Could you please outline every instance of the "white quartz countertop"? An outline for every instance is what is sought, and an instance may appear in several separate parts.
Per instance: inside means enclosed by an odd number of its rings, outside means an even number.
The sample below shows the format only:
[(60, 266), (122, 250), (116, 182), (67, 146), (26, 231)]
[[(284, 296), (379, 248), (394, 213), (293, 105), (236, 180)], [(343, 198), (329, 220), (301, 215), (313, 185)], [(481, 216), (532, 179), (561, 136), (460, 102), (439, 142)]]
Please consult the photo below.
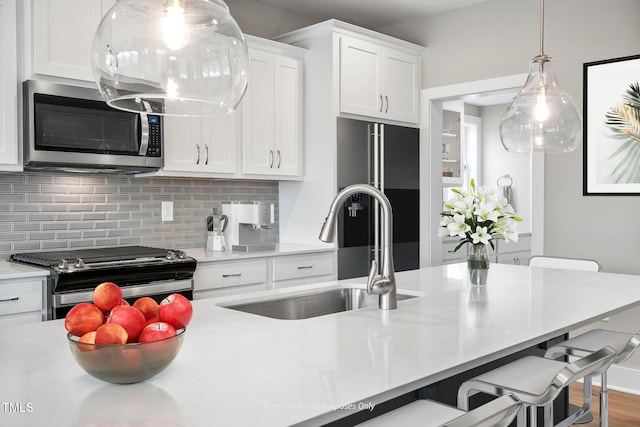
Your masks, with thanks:
[(229, 250), (225, 251), (207, 251), (202, 248), (195, 248), (185, 249), (187, 255), (193, 257), (199, 262), (226, 261), (249, 259), (279, 256), (298, 255), (321, 252), (331, 252), (337, 250), (329, 245), (306, 245), (298, 244), (278, 243), (274, 250), (250, 252), (238, 252)]
[(119, 421), (139, 420), (138, 425), (191, 426), (252, 426), (319, 425), (352, 413), (351, 407), (362, 409), (553, 337), (640, 303), (640, 276), (536, 268), (492, 264), (486, 288), (471, 287), (465, 263), (397, 273), (399, 291), (421, 296), (399, 302), (397, 310), (383, 311), (375, 307), (302, 320), (276, 320), (224, 308), (217, 305), (276, 293), (287, 294), (305, 289), (364, 285), (364, 279), (339, 281), (282, 290), (193, 301), (194, 315), (179, 355), (165, 371), (146, 382), (125, 386), (111, 385), (92, 378), (76, 365), (67, 346), (62, 320), (16, 327), (0, 327), (0, 426), (96, 426), (117, 425)]
[(11, 279), (35, 277), (41, 276), (45, 276), (49, 275), (49, 270), (42, 268), (34, 267), (22, 264), (2, 260), (0, 263), (0, 280)]

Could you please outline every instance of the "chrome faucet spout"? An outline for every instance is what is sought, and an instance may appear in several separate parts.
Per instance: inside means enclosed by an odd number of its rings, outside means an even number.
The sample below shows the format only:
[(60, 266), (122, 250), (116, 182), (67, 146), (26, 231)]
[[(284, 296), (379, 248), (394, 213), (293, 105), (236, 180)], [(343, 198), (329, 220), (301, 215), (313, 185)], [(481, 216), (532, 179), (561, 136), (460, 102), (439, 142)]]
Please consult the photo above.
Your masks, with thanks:
[(369, 294), (379, 294), (379, 309), (397, 309), (397, 297), (392, 247), (393, 241), (393, 228), (392, 209), (388, 198), (379, 190), (369, 184), (355, 184), (345, 188), (336, 195), (331, 205), (327, 216), (320, 232), (319, 239), (325, 242), (332, 242), (334, 239), (337, 214), (348, 197), (356, 193), (362, 193), (374, 197), (380, 204), (382, 208), (381, 261), (380, 269), (375, 259), (372, 263), (367, 283), (367, 290)]

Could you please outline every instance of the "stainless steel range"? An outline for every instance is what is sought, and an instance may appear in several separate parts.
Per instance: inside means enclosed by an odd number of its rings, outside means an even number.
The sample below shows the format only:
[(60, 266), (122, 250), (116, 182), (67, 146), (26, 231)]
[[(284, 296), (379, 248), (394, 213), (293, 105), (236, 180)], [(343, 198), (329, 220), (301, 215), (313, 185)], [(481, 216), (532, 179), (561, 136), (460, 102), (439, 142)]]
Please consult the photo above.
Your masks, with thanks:
[(172, 293), (179, 293), (193, 299), (193, 276), (197, 262), (182, 251), (140, 246), (118, 247), (12, 254), (9, 260), (47, 268), (51, 271), (47, 281), (47, 291), (44, 298), (43, 320), (62, 319), (74, 305), (80, 302), (91, 302), (93, 291), (100, 283), (108, 281), (118, 284), (122, 289), (124, 298), (131, 302), (142, 296), (150, 296), (158, 301)]

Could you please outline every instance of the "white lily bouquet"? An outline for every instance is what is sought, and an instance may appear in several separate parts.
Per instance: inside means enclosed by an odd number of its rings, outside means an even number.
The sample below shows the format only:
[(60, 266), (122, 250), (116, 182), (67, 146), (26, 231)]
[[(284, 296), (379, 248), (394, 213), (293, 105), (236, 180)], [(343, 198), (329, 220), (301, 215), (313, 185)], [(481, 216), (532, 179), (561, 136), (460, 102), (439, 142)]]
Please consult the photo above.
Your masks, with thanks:
[(475, 247), (490, 244), (494, 249), (493, 236), (503, 236), (506, 241), (518, 241), (518, 232), (516, 228), (516, 222), (522, 222), (521, 218), (515, 215), (513, 207), (507, 202), (506, 198), (499, 194), (494, 190), (488, 189), (482, 186), (476, 188), (475, 181), (471, 178), (469, 189), (452, 188), (453, 197), (447, 201), (445, 205), (446, 211), (441, 213), (442, 217), (439, 231), (440, 237), (457, 236), (461, 238), (459, 244), (455, 247), (454, 252), (461, 248), (464, 244), (469, 243)]

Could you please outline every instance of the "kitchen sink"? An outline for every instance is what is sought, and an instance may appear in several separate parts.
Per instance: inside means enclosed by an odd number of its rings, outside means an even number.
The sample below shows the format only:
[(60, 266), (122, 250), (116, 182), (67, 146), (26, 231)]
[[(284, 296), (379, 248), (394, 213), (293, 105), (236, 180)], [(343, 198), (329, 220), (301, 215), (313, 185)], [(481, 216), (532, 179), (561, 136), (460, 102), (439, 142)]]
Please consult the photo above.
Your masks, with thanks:
[[(299, 294), (283, 297), (273, 298), (245, 303), (240, 303), (228, 305), (221, 305), (222, 307), (277, 319), (291, 320), (306, 319), (346, 311), (355, 310), (368, 307), (377, 307), (379, 295), (368, 295), (366, 289), (358, 288), (334, 288), (328, 290), (316, 291), (305, 294)], [(417, 296), (397, 293), (397, 301), (413, 298)]]

